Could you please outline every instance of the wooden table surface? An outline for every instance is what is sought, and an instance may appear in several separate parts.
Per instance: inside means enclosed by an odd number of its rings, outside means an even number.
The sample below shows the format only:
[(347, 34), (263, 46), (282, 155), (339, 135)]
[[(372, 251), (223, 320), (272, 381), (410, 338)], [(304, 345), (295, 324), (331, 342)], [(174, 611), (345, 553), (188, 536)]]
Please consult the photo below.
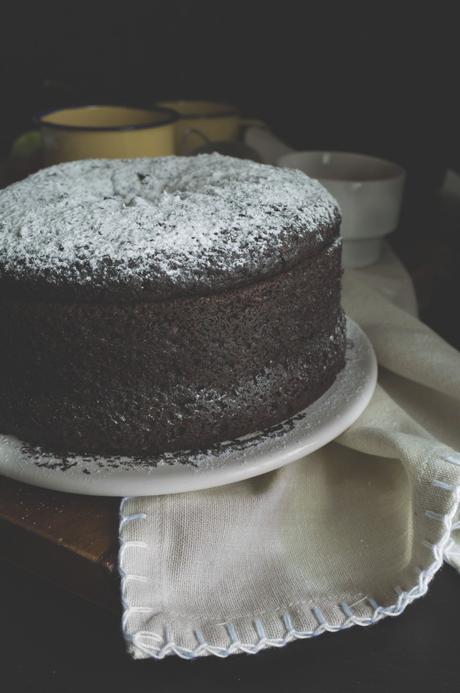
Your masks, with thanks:
[[(22, 484), (0, 477), (0, 557), (28, 571), (38, 575), (88, 600), (113, 610), (119, 610), (118, 579), (116, 567), (117, 549), (118, 499), (82, 496), (53, 492)], [(460, 238), (457, 233), (458, 217), (453, 218), (450, 213), (441, 215), (437, 206), (431, 216), (425, 213), (416, 224), (412, 218), (410, 225), (412, 233), (403, 227), (394, 236), (392, 244), (408, 268), (414, 281), (423, 319), (454, 345), (460, 347), (459, 321), (452, 319), (450, 296), (459, 295)]]
[(67, 494), (38, 488), (0, 477), (0, 558), (5, 559), (24, 569), (63, 587), (91, 601), (111, 609), (119, 609), (118, 585), (116, 566), (119, 499)]

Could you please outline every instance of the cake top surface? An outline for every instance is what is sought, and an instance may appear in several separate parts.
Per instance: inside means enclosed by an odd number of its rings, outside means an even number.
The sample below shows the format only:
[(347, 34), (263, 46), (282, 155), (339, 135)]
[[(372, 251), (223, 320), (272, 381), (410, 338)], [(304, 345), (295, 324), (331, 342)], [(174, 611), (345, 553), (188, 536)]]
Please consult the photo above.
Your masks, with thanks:
[(29, 289), (84, 296), (134, 297), (155, 300), (193, 293), (206, 293), (244, 284), (280, 271), (317, 252), (337, 236), (340, 215), (336, 202), (320, 184), (299, 171), (275, 167), (215, 154), (190, 157), (169, 157), (121, 160), (106, 159), (77, 161), (46, 168), (0, 191), (0, 281), (9, 288), (20, 285)]

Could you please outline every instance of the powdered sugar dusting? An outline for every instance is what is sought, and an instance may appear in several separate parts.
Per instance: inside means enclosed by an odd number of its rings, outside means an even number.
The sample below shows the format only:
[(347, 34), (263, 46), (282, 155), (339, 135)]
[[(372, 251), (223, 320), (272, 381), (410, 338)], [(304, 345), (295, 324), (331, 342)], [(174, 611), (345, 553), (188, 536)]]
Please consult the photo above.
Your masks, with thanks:
[(212, 283), (214, 287), (236, 285), (250, 277), (261, 276), (286, 265), (324, 243), (327, 230), (338, 223), (339, 213), (335, 201), (321, 185), (300, 172), (212, 154), (193, 157), (171, 157), (125, 160), (83, 160), (47, 168), (0, 192), (0, 277), (23, 278), (51, 285), (99, 286), (128, 285), (141, 290), (158, 285), (162, 291), (200, 290)]

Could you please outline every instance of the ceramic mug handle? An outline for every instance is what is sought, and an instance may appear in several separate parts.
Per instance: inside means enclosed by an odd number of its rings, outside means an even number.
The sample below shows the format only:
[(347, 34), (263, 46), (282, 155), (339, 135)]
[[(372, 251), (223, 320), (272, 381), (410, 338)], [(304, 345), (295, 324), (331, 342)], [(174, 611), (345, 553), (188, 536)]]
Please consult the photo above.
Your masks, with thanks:
[(184, 155), (182, 154), (189, 153), (186, 146), (187, 141), (190, 135), (196, 135), (202, 138), (204, 144), (210, 144), (210, 140), (203, 132), (196, 128), (188, 128), (182, 135), (179, 145), (179, 154)]

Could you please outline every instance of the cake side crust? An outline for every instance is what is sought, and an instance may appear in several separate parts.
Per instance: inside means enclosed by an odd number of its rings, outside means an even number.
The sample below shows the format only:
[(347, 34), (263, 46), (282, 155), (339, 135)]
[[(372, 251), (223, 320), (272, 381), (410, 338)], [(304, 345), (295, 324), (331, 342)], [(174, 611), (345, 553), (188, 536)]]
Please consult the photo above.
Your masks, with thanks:
[(328, 388), (344, 364), (345, 328), (340, 302), (340, 242), (333, 243), (316, 256), (279, 275), (242, 288), (210, 295), (139, 304), (52, 303), (0, 300), (0, 315), (5, 329), (2, 337), (0, 374), (4, 385), (0, 405), (0, 427), (3, 433), (13, 433), (27, 441), (53, 449), (100, 454), (142, 454), (205, 446), (226, 438), (234, 438), (278, 422), (311, 403)]

